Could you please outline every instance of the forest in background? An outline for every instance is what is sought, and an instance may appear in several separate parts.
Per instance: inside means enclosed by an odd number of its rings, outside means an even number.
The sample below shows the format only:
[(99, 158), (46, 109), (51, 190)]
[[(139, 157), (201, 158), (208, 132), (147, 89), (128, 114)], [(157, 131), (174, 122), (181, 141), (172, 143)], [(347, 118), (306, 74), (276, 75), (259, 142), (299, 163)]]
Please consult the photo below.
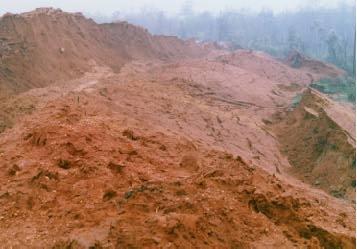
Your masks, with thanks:
[(207, 12), (198, 13), (193, 10), (192, 1), (187, 1), (182, 7), (180, 12), (176, 15), (168, 15), (163, 11), (147, 8), (131, 13), (114, 12), (111, 16), (91, 15), (93, 19), (100, 23), (124, 20), (144, 27), (154, 34), (174, 35), (184, 39), (193, 38), (203, 41), (227, 42), (234, 48), (244, 48), (264, 51), (276, 57), (284, 57), (292, 50), (297, 50), (311, 57), (330, 62), (347, 71), (350, 75), (354, 75), (355, 13), (355, 6), (341, 5), (337, 8), (330, 9), (324, 8), (307, 8), (290, 12), (274, 13), (269, 10), (263, 10), (259, 13), (242, 10), (236, 11), (232, 10), (222, 11), (218, 14)]
[(355, 104), (356, 99), (355, 60), (355, 31), (356, 27), (355, 6), (341, 4), (336, 8), (311, 7), (289, 12), (274, 13), (270, 10), (263, 10), (258, 13), (245, 10), (232, 10), (222, 11), (217, 14), (206, 12), (194, 12), (191, 0), (187, 1), (182, 7), (180, 12), (175, 15), (169, 15), (162, 11), (150, 8), (145, 8), (132, 13), (114, 12), (111, 16), (97, 15), (90, 16), (98, 23), (124, 21), (144, 27), (153, 34), (162, 35), (173, 35), (185, 39), (194, 38), (203, 42), (207, 41), (227, 44), (233, 49), (242, 48), (263, 51), (279, 58), (286, 58), (291, 51), (296, 50), (309, 57), (331, 63), (346, 71), (349, 76), (333, 80), (327, 78), (315, 83), (311, 86), (339, 100)]

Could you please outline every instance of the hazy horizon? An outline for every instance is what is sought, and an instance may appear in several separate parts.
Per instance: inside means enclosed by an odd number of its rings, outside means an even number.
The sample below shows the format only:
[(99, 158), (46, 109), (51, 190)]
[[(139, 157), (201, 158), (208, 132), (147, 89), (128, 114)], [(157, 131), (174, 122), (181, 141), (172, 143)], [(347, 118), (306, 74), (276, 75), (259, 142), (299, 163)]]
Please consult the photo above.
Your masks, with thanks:
[(90, 1), (90, 2), (83, 0), (72, 1), (66, 0), (34, 0), (30, 2), (19, 0), (13, 0), (1, 3), (0, 8), (0, 15), (1, 15), (7, 12), (18, 13), (29, 11), (41, 7), (49, 7), (60, 8), (65, 11), (74, 12), (80, 12), (92, 14), (100, 14), (109, 15), (117, 11), (125, 13), (140, 11), (144, 9), (154, 9), (161, 10), (168, 14), (176, 14), (180, 12), (184, 4), (190, 2), (194, 11), (197, 12), (207, 12), (217, 13), (221, 11), (246, 9), (248, 11), (252, 11), (257, 12), (263, 10), (269, 10), (276, 12), (293, 11), (309, 7), (318, 7), (335, 8), (342, 4), (354, 6), (356, 1), (352, 0), (317, 0), (312, 3), (308, 0), (292, 0), (288, 1), (284, 0), (253, 0), (249, 1), (235, 0), (223, 0), (219, 1), (215, 0), (168, 1), (164, 0), (140, 0), (130, 1), (130, 2), (121, 0), (117, 1), (113, 0)]

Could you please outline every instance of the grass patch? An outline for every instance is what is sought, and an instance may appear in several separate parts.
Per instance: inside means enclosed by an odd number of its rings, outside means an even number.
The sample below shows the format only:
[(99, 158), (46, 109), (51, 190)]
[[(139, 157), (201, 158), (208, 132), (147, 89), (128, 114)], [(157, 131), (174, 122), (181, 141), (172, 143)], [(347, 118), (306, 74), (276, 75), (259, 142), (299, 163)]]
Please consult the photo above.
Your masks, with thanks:
[(298, 106), (302, 99), (302, 94), (298, 94), (292, 99), (291, 106), (292, 108), (296, 108)]

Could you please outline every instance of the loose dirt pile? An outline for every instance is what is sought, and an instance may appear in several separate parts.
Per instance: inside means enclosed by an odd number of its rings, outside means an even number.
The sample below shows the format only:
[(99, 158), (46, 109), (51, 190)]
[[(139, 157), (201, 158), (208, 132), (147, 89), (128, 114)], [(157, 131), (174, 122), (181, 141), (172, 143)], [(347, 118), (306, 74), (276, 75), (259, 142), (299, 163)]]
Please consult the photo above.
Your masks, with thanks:
[(115, 72), (119, 71), (123, 64), (134, 59), (169, 59), (196, 56), (200, 56), (205, 53), (205, 49), (197, 44), (190, 42), (185, 42), (173, 37), (153, 36), (143, 29), (129, 24), (125, 22), (99, 25), (80, 14), (69, 14), (56, 9), (44, 8), (31, 12), (17, 15), (5, 14), (0, 20), (0, 98), (7, 93), (23, 91), (36, 87), (42, 87), (50, 84), (55, 81), (72, 79), (81, 75), (92, 67), (94, 63), (111, 67)]
[[(72, 15), (54, 10), (42, 9), (32, 13), (5, 17), (24, 21), (27, 30), (47, 30), (44, 24), (61, 22), (58, 37), (49, 31), (47, 41), (22, 30), (24, 40), (36, 37), (37, 46), (45, 46), (42, 58), (65, 67), (62, 74), (58, 68), (45, 74), (46, 63), (33, 61), (33, 70), (44, 75), (37, 78), (40, 85), (47, 85), (46, 79), (57, 82), (43, 88), (37, 88), (0, 100), (0, 242), (7, 248), (355, 248), (355, 207), (351, 202), (354, 189), (352, 173), (355, 169), (342, 170), (352, 165), (353, 156), (351, 152), (354, 137), (350, 132), (349, 118), (355, 116), (350, 110), (331, 101), (328, 105), (320, 103), (324, 97), (306, 94), (299, 105), (294, 99), (305, 92), (310, 81), (317, 76), (304, 70), (294, 69), (265, 54), (241, 50), (231, 54), (189, 41), (184, 42), (174, 38), (152, 36), (143, 30), (125, 23), (97, 25), (78, 14)], [(52, 47), (60, 54), (67, 57), (60, 61), (51, 54), (51, 39), (61, 41), (62, 37), (77, 48), (67, 47), (57, 50), (62, 41)], [(13, 79), (20, 80), (23, 64), (19, 63), (19, 69), (13, 69), (13, 78), (2, 77), (4, 87), (12, 90)], [(327, 184), (343, 188), (337, 198), (328, 194)], [(80, 67), (82, 76), (72, 80), (63, 80), (77, 75), (69, 75), (75, 66)], [(0, 68), (15, 67), (14, 57), (3, 61)], [(313, 150), (319, 143), (321, 137), (327, 139), (318, 156)], [(319, 186), (310, 185), (318, 177), (321, 182)], [(341, 116), (348, 117), (339, 122), (332, 121)], [(301, 178), (301, 172), (309, 173), (309, 178)], [(67, 51), (72, 49), (74, 54), (66, 55)], [(29, 84), (23, 90), (37, 86)]]
[[(63, 97), (53, 97), (44, 107), (24, 119), (2, 135), (0, 140), (2, 169), (0, 177), (2, 181), (1, 194), (1, 232), (0, 240), (5, 247), (15, 246), (22, 247), (87, 248), (91, 246), (98, 248), (188, 248), (192, 247), (205, 248), (294, 248), (354, 248), (354, 220), (348, 218), (353, 216), (354, 209), (321, 193), (307, 192), (303, 186), (294, 186), (279, 177), (268, 174), (259, 167), (247, 164), (238, 156), (214, 150), (193, 140), (175, 134), (174, 130), (163, 132), (136, 117), (135, 112), (144, 113), (140, 106), (128, 113), (121, 107), (113, 108), (115, 89), (107, 90), (107, 84), (80, 87), (81, 91), (71, 91)], [(121, 99), (124, 107), (137, 101), (128, 92), (141, 89), (133, 84), (125, 84), (120, 90), (126, 89), (127, 97)]]

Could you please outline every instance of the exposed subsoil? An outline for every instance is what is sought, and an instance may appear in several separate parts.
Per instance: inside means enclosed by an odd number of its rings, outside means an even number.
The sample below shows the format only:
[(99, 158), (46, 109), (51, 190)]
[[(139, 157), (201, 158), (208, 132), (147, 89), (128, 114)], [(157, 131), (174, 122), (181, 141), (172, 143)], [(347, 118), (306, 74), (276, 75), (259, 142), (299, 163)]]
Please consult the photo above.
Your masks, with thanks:
[[(330, 102), (325, 102), (318, 93), (309, 89), (303, 96), (301, 102), (293, 111), (277, 116), (277, 124), (274, 128), (281, 144), (283, 153), (287, 155), (290, 164), (294, 166), (292, 170), (295, 175), (316, 186), (323, 189), (337, 197), (344, 197), (355, 202), (355, 189), (356, 185), (355, 176), (356, 172), (355, 161), (355, 138), (343, 129), (327, 115), (324, 106), (328, 106)], [(349, 121), (354, 123), (354, 120)]]
[[(49, 50), (31, 63), (31, 70), (27, 70), (26, 57), (8, 50), (8, 59), (2, 59), (1, 64), (0, 89), (5, 89), (0, 104), (0, 244), (7, 248), (355, 248), (355, 207), (353, 203), (355, 187), (353, 162), (355, 137), (350, 122), (354, 116), (352, 110), (331, 100), (326, 96), (306, 90), (311, 81), (326, 75), (325, 71), (315, 73), (305, 69), (293, 68), (263, 53), (241, 50), (232, 53), (190, 41), (185, 42), (173, 37), (155, 37), (140, 28), (123, 23), (98, 25), (78, 14), (74, 15), (48, 9), (41, 9), (30, 13), (1, 17), (0, 27), (18, 26), (17, 33), (31, 40), (39, 52), (43, 45)], [(63, 40), (55, 45), (43, 38), (65, 40), (82, 47), (75, 56), (70, 46), (61, 51)], [(303, 96), (299, 104), (291, 104), (298, 94)], [(50, 32), (56, 32), (56, 22), (61, 22), (58, 37)], [(46, 73), (52, 62), (59, 66)], [(77, 75), (74, 68), (71, 63), (81, 68)], [(34, 29), (33, 37), (24, 31)]]

